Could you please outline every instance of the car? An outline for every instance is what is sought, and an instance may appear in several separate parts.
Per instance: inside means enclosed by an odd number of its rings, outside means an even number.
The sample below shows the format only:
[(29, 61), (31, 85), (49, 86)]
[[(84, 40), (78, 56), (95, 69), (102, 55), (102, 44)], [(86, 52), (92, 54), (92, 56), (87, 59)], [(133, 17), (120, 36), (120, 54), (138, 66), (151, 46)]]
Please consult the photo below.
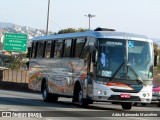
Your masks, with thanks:
[(152, 103), (156, 103), (159, 108), (160, 106), (160, 86), (158, 86), (156, 84), (152, 86), (154, 87), (153, 88), (152, 91), (153, 89), (152, 94)]
[[(160, 107), (160, 80), (156, 79), (154, 79), (153, 82), (152, 95), (152, 99), (151, 103), (153, 103), (157, 104), (158, 107)], [(145, 106), (149, 103), (139, 103), (143, 106)], [(137, 106), (138, 103), (133, 103), (133, 106)]]

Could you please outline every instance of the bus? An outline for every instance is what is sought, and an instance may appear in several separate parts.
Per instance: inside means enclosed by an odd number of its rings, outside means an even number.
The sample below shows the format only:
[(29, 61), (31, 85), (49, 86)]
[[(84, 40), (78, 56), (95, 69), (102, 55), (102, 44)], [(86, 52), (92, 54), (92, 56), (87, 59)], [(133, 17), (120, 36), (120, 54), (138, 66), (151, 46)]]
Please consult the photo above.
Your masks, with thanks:
[(152, 91), (153, 69), (154, 65), (153, 60), (153, 42), (147, 37), (143, 35), (131, 34), (133, 33), (118, 32), (113, 29), (97, 28), (96, 30), (90, 31), (71, 33), (52, 35), (42, 36), (36, 37), (32, 39), (32, 43), (29, 64), (29, 88), (36, 91), (40, 91), (45, 102), (51, 101), (56, 102), (59, 97), (65, 97), (72, 98), (72, 101), (80, 106), (86, 107), (90, 104), (92, 104), (95, 102), (115, 102), (119, 103), (122, 107), (122, 109), (126, 109), (130, 110), (134, 103), (150, 103), (152, 98)]

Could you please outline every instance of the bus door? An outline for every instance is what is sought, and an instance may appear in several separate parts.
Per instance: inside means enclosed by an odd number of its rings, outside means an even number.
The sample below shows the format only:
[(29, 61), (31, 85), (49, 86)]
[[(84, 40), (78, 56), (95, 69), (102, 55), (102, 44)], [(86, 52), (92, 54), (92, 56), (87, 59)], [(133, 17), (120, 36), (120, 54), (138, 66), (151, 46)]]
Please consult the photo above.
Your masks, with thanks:
[(93, 81), (95, 77), (96, 65), (95, 67), (96, 62), (95, 58), (96, 60), (96, 50), (94, 46), (95, 42), (95, 39), (92, 39), (88, 44), (89, 51), (88, 52), (85, 57), (86, 58), (87, 70), (87, 78), (85, 79), (85, 83), (86, 87), (85, 85), (86, 88), (84, 92), (85, 94), (86, 92), (86, 97), (91, 97), (91, 96), (93, 93)]

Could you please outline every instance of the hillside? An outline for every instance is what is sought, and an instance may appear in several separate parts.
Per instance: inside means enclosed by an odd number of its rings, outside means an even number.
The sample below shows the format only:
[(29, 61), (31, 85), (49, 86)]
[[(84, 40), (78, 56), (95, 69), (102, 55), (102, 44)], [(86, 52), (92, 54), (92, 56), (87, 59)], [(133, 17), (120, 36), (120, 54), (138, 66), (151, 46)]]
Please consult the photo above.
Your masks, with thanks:
[[(1, 38), (4, 34), (5, 33), (22, 33), (27, 34), (29, 39), (30, 39), (36, 36), (41, 36), (45, 35), (45, 30), (38, 29), (26, 26), (23, 26), (12, 23), (0, 22), (0, 40)], [(52, 34), (51, 32), (50, 34)]]

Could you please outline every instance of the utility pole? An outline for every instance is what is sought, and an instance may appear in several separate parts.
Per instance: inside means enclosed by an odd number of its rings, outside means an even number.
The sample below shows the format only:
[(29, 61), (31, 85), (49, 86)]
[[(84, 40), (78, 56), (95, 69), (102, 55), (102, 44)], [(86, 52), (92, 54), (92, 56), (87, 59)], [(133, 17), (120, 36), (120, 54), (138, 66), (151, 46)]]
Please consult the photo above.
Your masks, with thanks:
[(89, 15), (84, 15), (89, 18), (89, 31), (90, 29), (90, 19), (93, 17), (95, 17), (95, 15), (87, 14)]
[(47, 22), (46, 31), (46, 35), (48, 35), (48, 31), (49, 21), (49, 17), (50, 5), (50, 0), (48, 0), (48, 5), (47, 18)]

